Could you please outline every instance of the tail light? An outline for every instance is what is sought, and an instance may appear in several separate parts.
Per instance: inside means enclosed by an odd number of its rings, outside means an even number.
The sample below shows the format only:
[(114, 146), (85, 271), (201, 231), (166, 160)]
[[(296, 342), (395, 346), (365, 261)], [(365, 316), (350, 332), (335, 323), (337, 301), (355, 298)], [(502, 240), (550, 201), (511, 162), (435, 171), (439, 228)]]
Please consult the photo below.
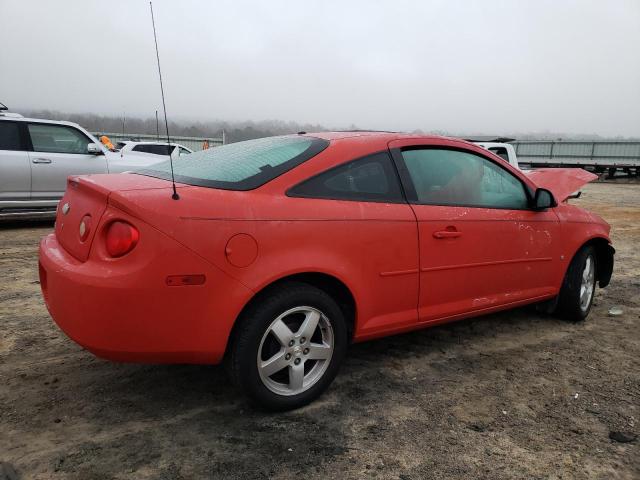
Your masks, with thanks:
[(120, 257), (131, 251), (136, 245), (139, 239), (139, 231), (133, 226), (128, 223), (121, 221), (113, 221), (108, 227), (106, 235), (106, 247), (108, 254), (112, 257)]

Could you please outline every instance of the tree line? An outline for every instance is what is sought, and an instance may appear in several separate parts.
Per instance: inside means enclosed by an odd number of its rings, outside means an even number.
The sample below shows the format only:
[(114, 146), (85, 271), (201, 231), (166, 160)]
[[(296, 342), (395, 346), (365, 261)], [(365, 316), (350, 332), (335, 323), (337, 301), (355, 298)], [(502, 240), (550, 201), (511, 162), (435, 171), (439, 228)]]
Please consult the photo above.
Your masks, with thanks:
[[(307, 124), (274, 120), (233, 122), (218, 120), (205, 121), (169, 120), (169, 131), (171, 135), (180, 136), (215, 138), (222, 137), (223, 130), (228, 143), (276, 135), (295, 133), (302, 131), (323, 131), (328, 129), (320, 124)], [(148, 118), (130, 117), (120, 117), (109, 115), (101, 115), (90, 113), (68, 113), (50, 110), (33, 110), (18, 112), (28, 117), (70, 121), (78, 124), (92, 132), (103, 132), (139, 134), (156, 134), (157, 126), (155, 117)], [(161, 117), (158, 123), (159, 132), (161, 136), (167, 135), (164, 122)]]
[[(335, 130), (319, 124), (300, 123), (293, 121), (270, 120), (256, 121), (230, 121), (218, 120), (194, 121), (183, 119), (169, 120), (169, 131), (171, 135), (213, 138), (221, 138), (223, 130), (228, 143), (276, 135), (295, 133), (302, 131), (311, 132)], [(112, 115), (101, 115), (90, 113), (68, 113), (51, 110), (26, 110), (17, 112), (30, 117), (57, 120), (67, 120), (78, 124), (90, 131), (137, 134), (156, 134), (156, 117), (120, 117)], [(547, 131), (543, 132), (488, 132), (495, 135), (523, 140), (565, 140), (588, 141), (611, 140), (640, 140), (638, 137), (606, 137), (595, 134), (573, 134)], [(426, 133), (456, 137), (470, 138), (474, 135), (439, 130), (435, 131), (426, 131), (415, 129), (410, 132), (420, 134)], [(164, 122), (160, 117), (159, 130), (161, 136), (167, 135)], [(346, 128), (338, 128), (338, 130), (358, 130), (357, 126), (353, 124)], [(481, 135), (487, 135), (487, 132), (475, 132)]]

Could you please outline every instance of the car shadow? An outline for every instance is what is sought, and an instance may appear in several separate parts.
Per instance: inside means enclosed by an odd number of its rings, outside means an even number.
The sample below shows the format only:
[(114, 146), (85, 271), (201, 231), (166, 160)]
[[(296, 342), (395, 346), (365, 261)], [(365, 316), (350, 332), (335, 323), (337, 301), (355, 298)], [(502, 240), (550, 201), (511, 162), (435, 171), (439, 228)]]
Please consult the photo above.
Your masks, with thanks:
[(483, 317), (353, 345), (335, 382), (321, 397), (306, 407), (291, 412), (269, 413), (249, 404), (242, 392), (230, 383), (222, 366), (118, 364), (97, 358), (64, 340), (63, 352), (16, 381), (30, 381), (39, 394), (27, 396), (20, 405), (20, 428), (23, 433), (48, 431), (60, 441), (60, 471), (75, 474), (86, 468), (96, 469), (92, 452), (100, 452), (99, 472), (107, 478), (142, 468), (157, 472), (159, 452), (198, 451), (198, 456), (190, 457), (197, 471), (210, 473), (212, 467), (224, 478), (235, 478), (231, 472), (251, 472), (260, 478), (273, 477), (277, 471), (314, 472), (333, 459), (358, 448), (354, 431), (365, 430), (373, 435), (393, 427), (385, 413), (394, 408), (422, 408), (422, 417), (411, 420), (431, 429), (433, 401), (439, 408), (466, 387), (460, 384), (499, 369), (502, 376), (509, 358), (489, 354), (480, 356), (471, 361), (460, 359), (471, 351), (482, 351), (490, 343), (507, 339), (517, 345), (518, 335), (529, 332), (547, 335), (562, 322), (533, 313), (530, 309), (517, 309)]
[(36, 228), (43, 228), (47, 227), (52, 228), (54, 227), (55, 220), (52, 216), (52, 218), (42, 219), (27, 219), (23, 220), (9, 219), (4, 219), (0, 218), (0, 231), (7, 230), (27, 229)]
[[(151, 365), (117, 364), (93, 358), (91, 374), (84, 374), (85, 367), (80, 365), (73, 367), (68, 362), (65, 367), (77, 369), (75, 373), (67, 372), (86, 385), (77, 387), (99, 404), (105, 402), (106, 392), (109, 405), (120, 411), (122, 417), (138, 418), (168, 414), (172, 415), (192, 409), (205, 409), (211, 414), (218, 412), (242, 411), (251, 415), (265, 414), (249, 404), (239, 389), (232, 385), (223, 366), (176, 365)], [(331, 387), (335, 394), (340, 395), (340, 384), (350, 384), (351, 377), (370, 378), (374, 385), (386, 366), (417, 360), (419, 364), (435, 362), (458, 355), (469, 355), (470, 351), (481, 351), (487, 342), (501, 341), (500, 337), (517, 338), (528, 331), (557, 330), (565, 323), (550, 316), (545, 316), (528, 307), (429, 328), (352, 345), (348, 351), (345, 363), (338, 377), (338, 386)], [(376, 388), (366, 391), (375, 396)], [(97, 379), (95, 369), (101, 371)]]

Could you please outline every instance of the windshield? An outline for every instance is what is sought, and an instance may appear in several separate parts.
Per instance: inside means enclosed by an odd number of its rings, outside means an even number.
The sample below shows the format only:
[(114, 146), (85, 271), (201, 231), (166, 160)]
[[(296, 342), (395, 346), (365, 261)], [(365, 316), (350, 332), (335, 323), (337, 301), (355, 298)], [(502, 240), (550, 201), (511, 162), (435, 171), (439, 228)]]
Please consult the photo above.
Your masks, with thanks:
[[(193, 185), (235, 190), (250, 190), (258, 187), (318, 154), (328, 146), (330, 142), (313, 137), (294, 135), (290, 136), (271, 137), (235, 143), (196, 152), (181, 157), (173, 162), (174, 175), (177, 182)], [(135, 173), (171, 180), (171, 167), (169, 161), (164, 161)]]

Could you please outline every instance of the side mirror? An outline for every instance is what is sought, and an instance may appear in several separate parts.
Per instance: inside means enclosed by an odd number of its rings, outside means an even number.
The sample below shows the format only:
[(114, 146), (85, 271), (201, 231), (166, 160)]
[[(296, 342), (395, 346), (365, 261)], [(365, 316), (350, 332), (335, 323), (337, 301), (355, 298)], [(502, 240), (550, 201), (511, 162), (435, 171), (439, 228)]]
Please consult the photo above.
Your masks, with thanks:
[(90, 143), (88, 144), (87, 145), (87, 152), (90, 154), (99, 155), (103, 153), (103, 152), (99, 145), (95, 143)]
[(549, 190), (542, 188), (538, 188), (535, 193), (533, 204), (533, 210), (539, 211), (543, 210), (557, 206), (557, 203), (553, 195)]

